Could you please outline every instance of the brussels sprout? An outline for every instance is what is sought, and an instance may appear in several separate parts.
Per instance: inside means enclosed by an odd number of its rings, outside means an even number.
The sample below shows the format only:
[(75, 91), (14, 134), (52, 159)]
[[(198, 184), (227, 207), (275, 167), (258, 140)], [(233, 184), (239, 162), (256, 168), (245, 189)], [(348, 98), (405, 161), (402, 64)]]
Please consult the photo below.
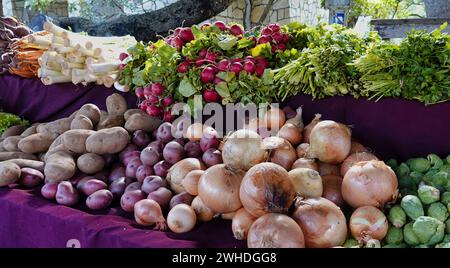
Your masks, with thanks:
[[(450, 218), (449, 218), (445, 221), (446, 229), (446, 233), (449, 234), (450, 234)], [(450, 212), (450, 209), (449, 210)], [(450, 240), (449, 241), (450, 243)]]
[(404, 243), (402, 243), (397, 245), (395, 244), (388, 244), (383, 246), (382, 248), (405, 248), (408, 246)]
[(429, 161), (427, 159), (423, 158), (412, 158), (407, 161), (407, 164), (410, 170), (419, 172), (424, 173), (429, 170), (431, 165)]
[(432, 166), (431, 168), (434, 169), (438, 169), (443, 166), (444, 162), (443, 161), (438, 155), (434, 154), (429, 154), (427, 157), (428, 160)]
[(409, 222), (411, 223), (406, 224), (403, 230), (404, 241), (410, 246), (415, 246), (420, 244), (419, 238), (417, 236), (413, 231), (413, 222)]
[(395, 227), (400, 228), (406, 223), (406, 214), (400, 205), (396, 205), (389, 210), (388, 219), (391, 224)]
[(439, 201), (440, 197), (440, 191), (436, 188), (432, 186), (424, 185), (422, 186), (420, 186), (418, 190), (418, 195), (420, 199), (423, 204), (430, 204)]
[(439, 202), (437, 202), (432, 204), (428, 207), (427, 214), (429, 216), (439, 220), (443, 222), (445, 222), (449, 215), (449, 213), (446, 206)]
[(429, 184), (432, 182), (432, 177), (439, 172), (439, 170), (431, 169), (429, 171), (425, 173), (422, 179), (425, 182)]
[(424, 175), (421, 173), (416, 171), (412, 171), (409, 175), (409, 176), (413, 181), (416, 184), (414, 185), (419, 185), (420, 181), (421, 182)]
[(343, 247), (347, 248), (351, 248), (356, 246), (360, 246), (359, 245), (358, 241), (352, 238), (350, 238), (346, 240), (343, 246)]
[(403, 242), (403, 231), (401, 228), (397, 228), (393, 226), (390, 225), (386, 236), (385, 238), (385, 242), (389, 244), (399, 244)]
[(396, 175), (400, 178), (402, 178), (408, 175), (409, 175), (410, 171), (409, 167), (405, 163), (401, 163), (396, 170)]
[(450, 177), (449, 173), (440, 171), (432, 176), (431, 179), (431, 184), (437, 188), (446, 188), (447, 185), (450, 179)]
[(403, 197), (401, 201), (401, 206), (405, 212), (410, 218), (414, 220), (421, 216), (424, 216), (424, 210), (422, 204), (417, 196), (412, 195), (408, 195), (404, 197)]
[(445, 243), (450, 242), (450, 234), (446, 234), (444, 237), (443, 241), (441, 242)]
[(448, 205), (446, 204), (450, 203), (450, 192), (444, 192), (445, 193), (442, 193), (441, 197), (441, 201), (444, 205)]
[(439, 170), (439, 171), (444, 172), (450, 173), (450, 164), (446, 164), (442, 166)]
[(414, 222), (413, 227), (413, 232), (418, 238), (421, 244), (430, 245), (434, 245), (442, 241), (444, 237), (445, 233), (445, 224), (442, 222), (434, 218), (426, 216), (421, 216)]
[(398, 166), (398, 163), (396, 159), (390, 159), (385, 163), (389, 166), (394, 170), (396, 170)]
[(425, 245), (421, 244), (423, 245), (419, 245), (412, 247), (415, 248), (429, 248), (429, 246)]
[(398, 181), (400, 190), (401, 189), (407, 189), (416, 191), (417, 189), (417, 185), (414, 181), (413, 179), (408, 176), (397, 179), (399, 180)]

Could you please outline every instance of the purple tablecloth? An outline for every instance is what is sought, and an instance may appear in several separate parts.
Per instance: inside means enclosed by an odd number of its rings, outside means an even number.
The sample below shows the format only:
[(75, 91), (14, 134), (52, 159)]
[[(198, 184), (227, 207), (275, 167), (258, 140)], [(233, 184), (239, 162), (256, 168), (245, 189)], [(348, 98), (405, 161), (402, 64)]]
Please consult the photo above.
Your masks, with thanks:
[[(180, 235), (169, 232), (156, 232), (149, 229), (143, 229), (133, 223), (129, 215), (124, 215), (120, 209), (112, 209), (94, 214), (83, 207), (75, 209), (57, 205), (45, 200), (36, 192), (17, 189), (0, 189), (0, 247), (65, 247), (69, 239), (78, 239), (83, 247), (242, 247), (246, 244), (233, 239), (229, 221), (218, 220), (198, 226), (193, 232)], [(324, 119), (332, 119), (352, 126), (354, 137), (372, 150), (381, 158), (395, 157), (399, 159), (405, 159), (416, 156), (423, 156), (432, 152), (445, 156), (450, 153), (450, 102), (427, 107), (417, 102), (394, 99), (386, 99), (375, 103), (363, 99), (355, 100), (351, 97), (336, 97), (322, 100), (312, 101), (310, 96), (299, 95), (288, 100), (285, 104), (294, 107), (303, 106), (305, 122), (309, 122), (316, 113), (321, 113)], [(67, 84), (45, 87), (38, 79), (23, 79), (13, 76), (2, 76), (0, 80), (0, 106), (7, 111), (23, 116), (34, 122), (38, 121), (43, 122), (67, 116), (84, 104), (90, 102), (96, 104), (104, 110), (106, 97), (115, 91), (97, 86), (84, 87)], [(127, 97), (130, 107), (136, 104), (135, 97), (128, 93)]]

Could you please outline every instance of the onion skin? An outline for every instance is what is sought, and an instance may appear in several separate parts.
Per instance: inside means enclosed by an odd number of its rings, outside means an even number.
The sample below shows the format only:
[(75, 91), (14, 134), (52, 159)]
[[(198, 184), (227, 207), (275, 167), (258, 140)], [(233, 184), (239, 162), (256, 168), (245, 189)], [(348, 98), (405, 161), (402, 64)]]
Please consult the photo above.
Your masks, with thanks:
[(303, 132), (303, 143), (310, 143), (310, 135), (312, 130), (315, 126), (316, 125), (321, 121), (321, 114), (316, 114), (312, 121), (307, 125), (304, 127)]
[(321, 162), (318, 162), (318, 166), (319, 168), (318, 170), (320, 175), (323, 176), (331, 175), (340, 176), (340, 166), (336, 165), (329, 164)]
[(345, 207), (345, 202), (342, 196), (341, 188), (343, 179), (342, 177), (334, 175), (324, 175), (326, 176), (322, 176), (323, 192), (322, 197), (327, 199), (331, 201), (341, 208)]
[(247, 239), (248, 232), (250, 228), (253, 223), (257, 218), (253, 216), (244, 209), (246, 208), (240, 208), (233, 217), (232, 220), (232, 228), (233, 234), (235, 239), (239, 240), (243, 240)]
[(248, 233), (247, 244), (249, 248), (305, 248), (305, 239), (301, 228), (293, 219), (283, 214), (269, 213), (257, 219), (252, 225)]
[(329, 248), (337, 246), (342, 246), (347, 237), (347, 228), (346, 219), (339, 207), (338, 207), (332, 202), (324, 198), (314, 198), (310, 199), (307, 199), (297, 202), (295, 210), (292, 217), (300, 226), (303, 232), (305, 239), (306, 247), (311, 248)]
[(291, 169), (302, 168), (308, 168), (313, 170), (318, 171), (319, 167), (315, 160), (314, 159), (302, 158), (298, 158), (293, 164), (291, 168)]
[(196, 196), (192, 202), (191, 206), (195, 212), (198, 220), (203, 222), (207, 222), (212, 220), (215, 214), (214, 211), (205, 205), (199, 196)]
[(237, 213), (235, 210), (234, 212), (226, 213), (221, 214), (221, 218), (225, 220), (232, 220), (232, 219), (235, 215)]
[(192, 195), (195, 196), (199, 195), (198, 194), (198, 183), (200, 179), (200, 178), (204, 173), (206, 171), (202, 170), (192, 170), (183, 178), (182, 183), (183, 186), (186, 191), (187, 192)]
[(204, 170), (205, 168), (203, 163), (199, 160), (195, 158), (186, 158), (177, 163), (170, 168), (166, 178), (169, 184), (171, 189), (176, 193), (180, 193), (186, 191), (182, 185), (182, 181), (189, 172), (193, 170)]
[(266, 112), (264, 119), (265, 125), (267, 128), (271, 130), (280, 128), (285, 124), (286, 120), (286, 116), (283, 110), (276, 108), (272, 108)]
[(198, 184), (198, 193), (205, 205), (218, 213), (227, 213), (235, 211), (242, 207), (242, 205), (239, 196), (241, 182), (245, 174), (243, 171), (234, 171), (227, 168), (224, 164), (219, 164), (207, 169), (201, 177)]
[(388, 224), (386, 216), (378, 208), (371, 206), (366, 206), (358, 208), (354, 211), (350, 219), (349, 226), (352, 234), (354, 238), (360, 242), (367, 243), (370, 239), (382, 240), (386, 235), (388, 231)]
[(322, 196), (323, 190), (322, 179), (317, 171), (311, 169), (305, 168), (297, 168), (289, 171), (289, 178), (294, 186), (294, 188), (297, 194), (298, 195), (304, 198), (313, 198)]
[(351, 154), (347, 157), (341, 165), (340, 172), (340, 176), (344, 177), (347, 171), (356, 163), (363, 161), (378, 160), (378, 158), (374, 155), (370, 153), (366, 152), (360, 152), (362, 153), (357, 153)]
[(277, 164), (281, 166), (287, 170), (290, 170), (297, 157), (296, 151), (289, 142), (289, 141), (283, 139), (283, 144), (276, 149), (271, 151), (270, 156), (270, 162)]
[[(286, 120), (285, 125), (290, 124), (292, 124), (298, 128), (300, 132), (302, 132), (304, 128), (303, 118), (302, 117), (303, 111), (301, 106), (297, 108), (295, 112), (295, 116), (291, 118), (287, 117), (289, 116), (287, 115), (285, 109), (283, 109), (286, 115), (286, 118), (288, 118), (288, 120)], [(301, 142), (300, 140), (299, 144)]]
[(167, 218), (167, 223), (171, 231), (175, 233), (183, 233), (191, 231), (195, 226), (197, 218), (194, 210), (189, 206), (185, 204), (178, 204), (169, 211)]
[(330, 120), (326, 120), (318, 123), (312, 130), (310, 136), (310, 147), (307, 155), (311, 158), (318, 158), (320, 161), (331, 164), (341, 164), (349, 154), (351, 147), (351, 133), (348, 127)]
[(303, 143), (299, 145), (298, 145), (296, 149), (298, 159), (299, 158), (305, 158), (307, 156), (307, 152), (309, 149), (310, 145), (307, 143)]
[(230, 135), (227, 139), (223, 147), (222, 154), (223, 161), (226, 166), (233, 169), (240, 169), (246, 171), (255, 165), (262, 162), (266, 160), (267, 156), (265, 151), (261, 145), (262, 139), (256, 132), (249, 130), (245, 129), (243, 130), (239, 130)]
[(350, 154), (366, 152), (369, 153), (369, 150), (364, 146), (360, 143), (355, 141), (352, 141), (351, 143), (351, 147)]
[(396, 175), (391, 168), (381, 161), (372, 161), (358, 162), (348, 170), (344, 177), (342, 184), (342, 194), (345, 201), (354, 208), (365, 206), (373, 206), (379, 208), (383, 208), (386, 203), (396, 202), (395, 201), (398, 195), (398, 183)]
[(286, 213), (291, 206), (294, 200), (296, 194), (292, 183), (289, 178), (289, 174), (285, 169), (278, 165), (273, 163), (261, 163), (251, 168), (245, 175), (240, 187), (240, 199), (245, 209), (251, 214), (256, 217), (259, 217), (267, 213)]
[(277, 136), (285, 139), (290, 142), (292, 146), (296, 146), (300, 144), (302, 141), (302, 131), (298, 127), (291, 123), (286, 123), (286, 124), (282, 126), (280, 130), (278, 132)]

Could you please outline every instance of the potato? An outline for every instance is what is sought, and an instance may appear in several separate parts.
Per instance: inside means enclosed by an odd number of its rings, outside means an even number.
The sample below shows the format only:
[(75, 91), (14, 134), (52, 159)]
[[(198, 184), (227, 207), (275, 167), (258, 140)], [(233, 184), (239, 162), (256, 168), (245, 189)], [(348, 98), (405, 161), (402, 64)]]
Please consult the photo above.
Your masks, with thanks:
[(126, 178), (125, 177), (121, 177), (111, 182), (111, 183), (109, 186), (109, 190), (113, 193), (114, 197), (121, 197), (124, 193), (127, 186)]
[(38, 170), (37, 170), (30, 168), (22, 168), (21, 171), (21, 176), (18, 183), (26, 187), (31, 188), (35, 187), (42, 183), (44, 180), (44, 175)]
[(28, 159), (13, 159), (5, 161), (8, 162), (13, 163), (15, 164), (22, 168), (29, 168), (37, 170), (41, 172), (44, 172), (45, 163), (41, 161), (32, 160)]
[(109, 115), (124, 115), (124, 114), (128, 109), (127, 103), (125, 98), (121, 95), (117, 93), (114, 93), (106, 98), (106, 104), (107, 110)]
[(96, 105), (92, 104), (85, 104), (80, 108), (76, 114), (77, 115), (83, 115), (89, 118), (91, 121), (93, 125), (97, 125), (98, 121), (99, 123), (101, 113), (99, 108)]
[(86, 200), (86, 206), (91, 209), (94, 210), (100, 210), (108, 208), (112, 202), (113, 198), (113, 194), (108, 190), (104, 189), (97, 191), (89, 196)]
[(72, 206), (76, 204), (78, 202), (79, 198), (78, 192), (76, 190), (72, 185), (70, 182), (66, 181), (61, 181), (57, 187), (56, 198), (57, 203), (63, 205), (68, 206)]
[(125, 177), (125, 166), (121, 164), (117, 164), (113, 166), (109, 175), (108, 181), (111, 183), (116, 180), (120, 178)]
[(47, 152), (49, 148), (53, 142), (56, 138), (54, 135), (46, 133), (37, 133), (21, 139), (18, 144), (18, 147), (21, 152), (34, 154)]
[(41, 195), (45, 198), (50, 200), (54, 200), (56, 197), (57, 188), (59, 183), (46, 183), (41, 189)]
[(72, 121), (70, 127), (70, 129), (84, 129), (93, 130), (94, 128), (93, 124), (90, 119), (86, 116), (78, 113)]
[(64, 143), (65, 148), (71, 152), (79, 154), (83, 154), (87, 152), (86, 149), (86, 142), (87, 138), (97, 132), (90, 130), (85, 130), (79, 129), (77, 130), (70, 130), (63, 134), (62, 141), (63, 145)]
[(1, 136), (1, 138), (6, 138), (12, 136), (18, 136), (22, 134), (25, 129), (25, 127), (21, 125), (14, 125), (16, 126), (12, 126), (5, 130)]
[(145, 115), (147, 114), (143, 111), (139, 109), (129, 109), (131, 110), (127, 110), (124, 115), (124, 119), (127, 121), (131, 116), (135, 114), (140, 114)]
[(121, 207), (124, 211), (129, 212), (133, 212), (134, 210), (134, 205), (139, 201), (146, 198), (145, 194), (140, 190), (135, 190), (133, 191), (129, 191), (124, 193), (122, 196), (120, 201)]
[(150, 115), (139, 113), (138, 113), (131, 115), (126, 121), (125, 125), (125, 129), (132, 133), (133, 132), (137, 130), (143, 130), (147, 132), (152, 132), (158, 128), (161, 124), (161, 120), (159, 118), (148, 116)]
[(26, 153), (18, 152), (0, 152), (0, 161), (3, 161), (15, 159), (25, 159), (36, 160), (38, 159), (35, 155)]
[(57, 182), (66, 180), (71, 178), (75, 174), (76, 170), (76, 164), (74, 160), (73, 156), (66, 152), (62, 151), (59, 151), (54, 153), (47, 158), (47, 161), (44, 169), (44, 173), (46, 177), (49, 182)]
[(97, 126), (97, 130), (98, 130), (115, 127), (123, 127), (125, 120), (123, 116), (124, 115), (107, 115), (101, 117), (99, 122)]
[(25, 137), (30, 136), (28, 135), (36, 134), (37, 132), (37, 127), (39, 124), (40, 123), (36, 123), (32, 125), (23, 131), (20, 136)]
[(125, 187), (125, 192), (133, 191), (137, 190), (141, 190), (142, 184), (142, 182), (134, 181), (136, 182), (133, 182), (127, 185), (126, 189)]
[(3, 141), (3, 146), (6, 151), (11, 152), (19, 152), (18, 144), (21, 139), (23, 139), (23, 137), (19, 136), (12, 136), (5, 138)]
[(99, 154), (101, 155), (106, 154), (113, 154), (118, 153), (124, 149), (128, 144), (130, 140), (130, 137), (128, 133), (124, 128), (120, 127), (114, 127), (112, 128), (100, 130), (93, 134), (88, 137), (86, 141), (86, 148), (87, 152)]
[(53, 153), (57, 151), (68, 151), (68, 149), (64, 146), (63, 141), (64, 134), (59, 136), (52, 142), (52, 143), (48, 149), (47, 153), (45, 154), (50, 155)]
[(21, 175), (21, 171), (20, 167), (16, 164), (8, 162), (0, 162), (0, 187), (8, 186), (9, 185), (19, 180)]
[(312, 169), (306, 168), (297, 168), (288, 172), (289, 178), (291, 181), (297, 194), (304, 198), (314, 198), (321, 197), (323, 192), (323, 186), (322, 179), (318, 172)]
[(37, 133), (52, 133), (58, 135), (60, 135), (69, 130), (70, 130), (70, 126), (72, 119), (68, 118), (63, 118), (51, 122), (38, 125), (36, 129)]
[(0, 144), (0, 152), (6, 152), (6, 150), (3, 146), (3, 140), (5, 139), (1, 139)]
[(80, 181), (77, 186), (77, 190), (84, 194), (88, 196), (92, 194), (97, 191), (104, 189), (107, 189), (108, 187), (106, 183), (93, 177), (86, 177), (81, 180)]
[(104, 158), (96, 154), (91, 153), (87, 153), (82, 155), (77, 159), (77, 166), (81, 172), (88, 174), (93, 174), (100, 171), (104, 168), (105, 164)]

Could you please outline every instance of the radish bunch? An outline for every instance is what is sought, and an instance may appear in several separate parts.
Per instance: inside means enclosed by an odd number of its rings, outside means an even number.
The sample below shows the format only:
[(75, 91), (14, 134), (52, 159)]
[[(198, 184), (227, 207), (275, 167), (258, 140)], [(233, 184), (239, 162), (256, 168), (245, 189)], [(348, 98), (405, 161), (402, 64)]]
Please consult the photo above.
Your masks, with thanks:
[(261, 35), (258, 39), (258, 44), (262, 44), (269, 43), (271, 44), (272, 52), (274, 53), (278, 51), (282, 51), (286, 50), (286, 46), (289, 40), (289, 36), (285, 33), (281, 32), (281, 27), (277, 24), (269, 24), (268, 26), (264, 27), (261, 31)]
[(164, 121), (168, 122), (173, 121), (173, 117), (170, 111), (164, 111), (174, 103), (173, 97), (169, 95), (165, 96), (166, 88), (161, 83), (157, 82), (156, 83), (150, 84), (144, 87), (139, 87), (135, 89), (135, 93), (139, 100), (140, 101), (139, 108), (147, 113), (151, 116), (157, 117), (162, 116)]

